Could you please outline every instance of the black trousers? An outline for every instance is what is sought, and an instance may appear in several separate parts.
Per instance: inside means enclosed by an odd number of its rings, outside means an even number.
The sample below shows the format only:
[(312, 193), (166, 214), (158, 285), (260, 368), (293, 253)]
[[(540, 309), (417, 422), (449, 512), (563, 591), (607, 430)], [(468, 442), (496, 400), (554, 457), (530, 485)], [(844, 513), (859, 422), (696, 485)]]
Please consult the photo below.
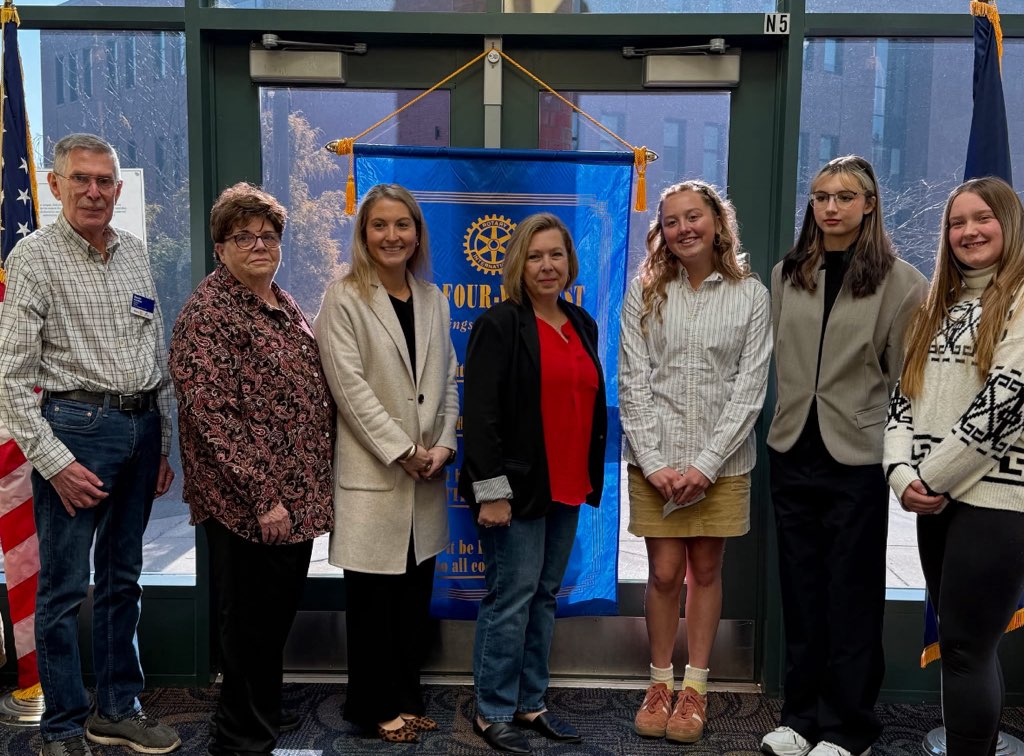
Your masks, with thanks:
[(791, 727), (813, 743), (827, 740), (859, 754), (878, 738), (882, 728), (874, 710), (884, 673), (882, 638), (885, 591), (885, 562), (888, 520), (888, 490), (880, 464), (850, 467), (834, 460), (822, 444), (816, 428), (787, 453), (771, 452), (771, 486), (777, 526), (786, 645), (786, 667), (781, 724)]
[(1004, 695), (1003, 680), (997, 649), (1006, 627), (1015, 612), (1024, 587), (1024, 514), (951, 503), (938, 515), (917, 517), (919, 549), (927, 587), (939, 620), (939, 639), (942, 656), (942, 692), (943, 714), (949, 756), (988, 756), (995, 753)]
[(209, 545), (212, 596), (220, 644), (220, 659), (223, 681), (219, 702), (210, 724), (211, 740), (210, 751), (214, 754), (270, 754), (278, 739), (281, 709), (283, 650), (298, 608), (312, 553), (312, 540), (297, 544), (269, 545), (252, 542), (238, 536), (210, 517), (203, 522)]
[(401, 713), (421, 715), (425, 712), (420, 685), (420, 670), (426, 654), (436, 635), (436, 623), (429, 616), (435, 561), (434, 556), (416, 566), (413, 547), (410, 542), (405, 573), (396, 575), (367, 573), (345, 570), (347, 651), (349, 674), (344, 719), (370, 731), (379, 723), (394, 719)]

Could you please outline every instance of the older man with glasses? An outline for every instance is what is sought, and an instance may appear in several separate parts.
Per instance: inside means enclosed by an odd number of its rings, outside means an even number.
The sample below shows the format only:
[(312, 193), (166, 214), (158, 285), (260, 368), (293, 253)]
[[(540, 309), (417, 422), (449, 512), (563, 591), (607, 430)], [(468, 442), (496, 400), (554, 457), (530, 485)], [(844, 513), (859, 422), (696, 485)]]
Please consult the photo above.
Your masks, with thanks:
[[(33, 466), (32, 483), (40, 556), (35, 625), (38, 667), (46, 705), (41, 722), (42, 756), (90, 756), (89, 743), (124, 745), (142, 753), (161, 754), (175, 750), (181, 742), (175, 730), (144, 715), (137, 697), (145, 684), (135, 639), (141, 600), (142, 538), (155, 498), (168, 490), (174, 475), (168, 463), (172, 390), (167, 372), (162, 320), (147, 252), (141, 239), (109, 225), (121, 190), (117, 155), (107, 142), (91, 134), (72, 134), (57, 142), (48, 186), (63, 208), (56, 222), (22, 239), (8, 256), (6, 301), (0, 314), (0, 416)], [(97, 684), (95, 709), (83, 684), (78, 642), (78, 615), (90, 582), (90, 551), (95, 537), (95, 582), (93, 620), (93, 653)]]

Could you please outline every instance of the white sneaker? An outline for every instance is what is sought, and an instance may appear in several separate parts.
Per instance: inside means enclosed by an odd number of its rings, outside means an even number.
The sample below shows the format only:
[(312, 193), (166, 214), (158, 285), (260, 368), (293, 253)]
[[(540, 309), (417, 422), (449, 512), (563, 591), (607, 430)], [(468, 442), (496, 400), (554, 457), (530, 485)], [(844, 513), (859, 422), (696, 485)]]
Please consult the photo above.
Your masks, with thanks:
[(785, 726), (780, 726), (773, 731), (765, 735), (761, 743), (761, 751), (776, 756), (806, 756), (812, 752), (812, 744), (792, 728)]
[(850, 751), (835, 744), (827, 741), (821, 741), (810, 751), (809, 756), (867, 756), (872, 752), (870, 747), (859, 754), (854, 754)]

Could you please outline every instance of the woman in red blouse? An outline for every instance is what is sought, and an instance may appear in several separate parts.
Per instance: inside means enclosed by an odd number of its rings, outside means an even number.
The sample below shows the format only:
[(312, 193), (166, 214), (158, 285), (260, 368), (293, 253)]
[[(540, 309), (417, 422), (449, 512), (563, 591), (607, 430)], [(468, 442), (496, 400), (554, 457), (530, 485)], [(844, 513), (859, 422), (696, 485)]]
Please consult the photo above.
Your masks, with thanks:
[(477, 712), (473, 727), (494, 750), (529, 754), (529, 744), (519, 728), (531, 729), (557, 742), (579, 742), (577, 730), (548, 711), (543, 700), (549, 678), (548, 660), (558, 593), (574, 541), (580, 504), (598, 505), (601, 497), (607, 419), (603, 375), (597, 355), (597, 326), (592, 317), (560, 296), (573, 284), (579, 267), (572, 239), (563, 221), (545, 212), (521, 220), (510, 239), (502, 275), (507, 300), (489, 309), (474, 325), (465, 360), (464, 459), (459, 490), (476, 515), (484, 556), (487, 593), (478, 615), (474, 653)]
[(298, 716), (281, 713), (282, 652), (302, 594), (314, 538), (332, 529), (332, 459), (335, 407), (321, 365), (313, 329), (294, 300), (273, 281), (281, 261), (281, 239), (287, 211), (272, 195), (243, 182), (223, 191), (211, 211), (210, 229), (218, 265), (186, 302), (172, 332), (169, 369), (177, 392), (184, 492), (193, 524), (202, 524), (207, 537), (223, 679), (219, 704), (210, 724), (210, 755), (271, 753), (281, 730), (298, 727)]

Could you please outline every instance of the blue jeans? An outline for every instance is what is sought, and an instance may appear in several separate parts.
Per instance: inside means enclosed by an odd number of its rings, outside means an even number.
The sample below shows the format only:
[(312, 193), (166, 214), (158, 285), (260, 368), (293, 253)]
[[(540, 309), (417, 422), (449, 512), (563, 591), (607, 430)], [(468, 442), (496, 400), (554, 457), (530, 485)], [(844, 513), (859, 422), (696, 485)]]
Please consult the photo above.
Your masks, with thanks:
[(481, 604), (477, 620), (473, 660), (478, 714), (488, 722), (510, 722), (516, 712), (529, 713), (545, 710), (544, 696), (549, 683), (549, 654), (555, 619), (556, 599), (574, 542), (580, 507), (556, 504), (545, 518), (523, 520), (514, 518), (509, 527), (478, 528), (484, 557), (487, 594)]
[(78, 639), (78, 613), (88, 591), (90, 550), (95, 535), (95, 588), (93, 598), (93, 658), (97, 682), (96, 708), (106, 719), (121, 720), (139, 708), (137, 697), (144, 685), (136, 638), (141, 602), (142, 537), (152, 508), (161, 451), (159, 411), (130, 412), (66, 400), (47, 400), (42, 413), (54, 432), (80, 463), (100, 478), (108, 497), (94, 508), (78, 509), (71, 518), (53, 486), (34, 471), (32, 477), (35, 518), (39, 541), (40, 557), (35, 623), (38, 668), (46, 705), (40, 726), (45, 742), (81, 735), (92, 704), (83, 684)]

